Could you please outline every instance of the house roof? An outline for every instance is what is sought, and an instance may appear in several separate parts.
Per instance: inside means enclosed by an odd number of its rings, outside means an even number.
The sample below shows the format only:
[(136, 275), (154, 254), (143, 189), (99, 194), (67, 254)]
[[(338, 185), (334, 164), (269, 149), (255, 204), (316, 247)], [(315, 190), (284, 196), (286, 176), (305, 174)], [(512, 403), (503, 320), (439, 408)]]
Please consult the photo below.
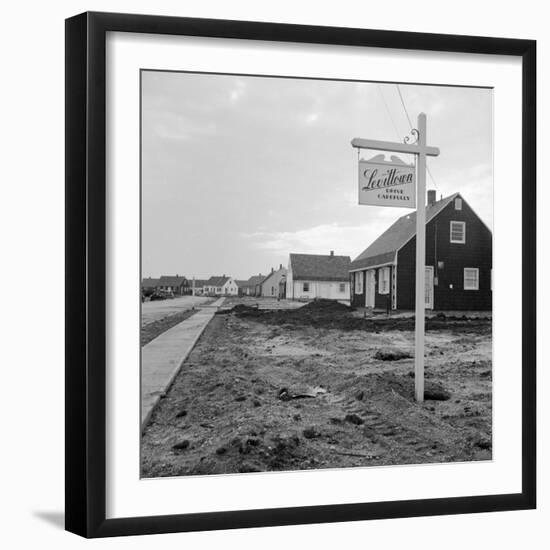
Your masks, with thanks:
[(253, 276), (251, 276), (248, 280), (246, 286), (254, 286), (261, 283), (265, 280), (266, 276), (261, 274)]
[(350, 256), (306, 254), (302, 254), (290, 253), (290, 264), (292, 271), (292, 280), (342, 281), (347, 281), (349, 277)]
[(235, 280), (235, 282), (239, 288), (247, 286), (249, 286), (248, 283), (248, 281), (244, 280)]
[(263, 284), (268, 281), (271, 277), (277, 274), (283, 273), (283, 276), (286, 276), (287, 270), (285, 267), (279, 267), (281, 268), (272, 271), (261, 281), (262, 283)]
[[(416, 234), (416, 211), (400, 218), (383, 233), (366, 249), (356, 258), (351, 263), (350, 270), (358, 269), (390, 263), (394, 261), (396, 252)], [(460, 194), (455, 192), (454, 194), (440, 200), (426, 207), (426, 224), (436, 216)]]
[(186, 280), (186, 277), (177, 275), (175, 276), (162, 276), (160, 277), (158, 285), (161, 286), (169, 286), (174, 287), (182, 285)]
[(159, 285), (159, 280), (158, 278), (154, 278), (148, 277), (149, 278), (144, 278), (142, 281), (142, 287), (147, 288), (154, 288)]
[[(206, 285), (207, 280), (199, 279), (195, 279), (194, 282), (195, 288), (200, 288)], [(193, 283), (192, 279), (190, 282), (189, 280), (189, 284), (192, 288)]]
[(211, 276), (205, 283), (204, 287), (205, 286), (222, 287), (230, 278), (231, 277), (221, 276)]

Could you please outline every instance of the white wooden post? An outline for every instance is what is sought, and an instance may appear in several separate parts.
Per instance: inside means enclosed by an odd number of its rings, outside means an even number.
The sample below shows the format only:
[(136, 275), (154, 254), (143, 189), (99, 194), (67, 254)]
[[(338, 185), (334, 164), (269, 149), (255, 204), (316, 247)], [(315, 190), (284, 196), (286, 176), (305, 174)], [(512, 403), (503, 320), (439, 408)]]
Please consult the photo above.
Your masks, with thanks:
[[(416, 219), (416, 274), (415, 297), (415, 397), (418, 402), (424, 402), (424, 359), (425, 315), (425, 266), (426, 182), (426, 156), (439, 156), (439, 148), (427, 145), (427, 122), (425, 113), (420, 113), (418, 117), (418, 128), (410, 132), (417, 136), (417, 143), (398, 143), (360, 138), (352, 138), (351, 146), (360, 149), (368, 149), (397, 152), (416, 155), (417, 159), (416, 206), (417, 210)], [(387, 204), (384, 206), (396, 206), (393, 204)]]
[(427, 126), (425, 113), (420, 113), (418, 117), (418, 140), (419, 152), (417, 156), (417, 199), (416, 228), (416, 262), (415, 327), (415, 397), (418, 402), (424, 402), (424, 349), (425, 327), (425, 267), (426, 199), (426, 156), (425, 149), (427, 142), (426, 130)]

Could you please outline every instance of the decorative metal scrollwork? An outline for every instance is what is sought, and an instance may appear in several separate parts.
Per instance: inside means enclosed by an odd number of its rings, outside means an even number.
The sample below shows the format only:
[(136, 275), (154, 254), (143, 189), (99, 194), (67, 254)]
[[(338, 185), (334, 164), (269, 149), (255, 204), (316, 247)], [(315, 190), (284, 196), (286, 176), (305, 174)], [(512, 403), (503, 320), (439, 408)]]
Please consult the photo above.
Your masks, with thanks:
[(413, 144), (417, 143), (417, 142), (419, 138), (419, 133), (418, 129), (414, 128), (412, 128), (410, 134), (412, 135), (404, 137), (404, 143), (413, 145)]

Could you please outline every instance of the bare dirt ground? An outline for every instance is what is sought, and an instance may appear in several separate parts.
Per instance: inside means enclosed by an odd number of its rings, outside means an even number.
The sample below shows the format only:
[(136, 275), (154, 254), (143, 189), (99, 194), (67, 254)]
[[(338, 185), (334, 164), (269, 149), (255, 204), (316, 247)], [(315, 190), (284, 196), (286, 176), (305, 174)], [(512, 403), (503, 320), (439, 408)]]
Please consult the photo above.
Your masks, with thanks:
[(366, 319), (338, 303), (318, 301), (298, 309), (270, 311), (252, 308), (236, 301), (233, 309), (216, 315), (183, 366), (166, 397), (160, 403), (142, 437), (142, 477), (151, 477), (350, 467), (437, 462), (484, 460), (491, 459), (492, 370), (491, 361), (491, 319), (436, 316), (426, 321), (426, 400), (422, 405), (414, 401), (414, 321), (411, 317), (391, 318), (380, 316)]

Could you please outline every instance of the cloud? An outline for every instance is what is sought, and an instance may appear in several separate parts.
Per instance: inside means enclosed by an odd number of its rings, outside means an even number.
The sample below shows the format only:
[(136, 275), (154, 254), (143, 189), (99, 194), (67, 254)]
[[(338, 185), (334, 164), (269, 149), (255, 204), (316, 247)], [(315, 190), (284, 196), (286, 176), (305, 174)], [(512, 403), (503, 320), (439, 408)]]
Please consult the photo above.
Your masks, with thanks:
[(377, 238), (389, 225), (385, 218), (377, 220), (372, 220), (368, 223), (359, 225), (344, 225), (337, 223), (322, 224), (297, 230), (292, 232), (286, 231), (242, 233), (241, 237), (249, 242), (251, 248), (271, 252), (275, 254), (303, 253), (320, 254), (327, 254), (332, 250), (339, 255), (348, 255), (354, 258)]
[(314, 112), (309, 114), (306, 117), (306, 123), (311, 124), (317, 121), (319, 117), (319, 113)]
[[(206, 123), (198, 123), (189, 118), (183, 116), (173, 112), (162, 111), (154, 113), (146, 113), (147, 118), (144, 125), (144, 138), (157, 138), (161, 140), (180, 141), (188, 141), (199, 138), (217, 136), (220, 131), (215, 121), (210, 121)], [(148, 122), (151, 120), (155, 122)]]

